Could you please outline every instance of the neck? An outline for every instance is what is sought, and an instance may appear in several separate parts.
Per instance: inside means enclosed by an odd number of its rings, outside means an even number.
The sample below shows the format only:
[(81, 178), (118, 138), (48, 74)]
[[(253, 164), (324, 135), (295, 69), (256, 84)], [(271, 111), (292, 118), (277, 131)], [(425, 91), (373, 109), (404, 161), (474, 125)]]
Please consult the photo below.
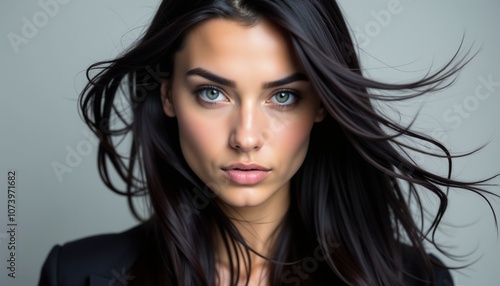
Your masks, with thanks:
[[(269, 258), (272, 254), (274, 243), (280, 232), (280, 226), (287, 212), (290, 203), (289, 190), (282, 192), (277, 192), (273, 198), (258, 206), (237, 208), (225, 207), (224, 211), (248, 245), (260, 255)], [(252, 252), (247, 255), (244, 246), (237, 243), (238, 255), (230, 244), (230, 253), (228, 253), (223, 241), (220, 233), (216, 234), (217, 261), (220, 266), (229, 268), (229, 254), (235, 263), (238, 258), (240, 267), (248, 264), (247, 261), (250, 258), (252, 268), (252, 272), (256, 271), (260, 272), (263, 268), (267, 268), (267, 260)], [(230, 237), (226, 234), (226, 238), (230, 241)], [(241, 268), (240, 271), (245, 271)]]

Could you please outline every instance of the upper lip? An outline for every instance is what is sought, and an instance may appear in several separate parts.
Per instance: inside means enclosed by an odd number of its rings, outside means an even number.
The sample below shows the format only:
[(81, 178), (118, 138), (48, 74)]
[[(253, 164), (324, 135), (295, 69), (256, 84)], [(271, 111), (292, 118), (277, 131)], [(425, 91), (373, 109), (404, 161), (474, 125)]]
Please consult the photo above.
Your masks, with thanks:
[(251, 164), (235, 163), (237, 164), (232, 164), (226, 167), (221, 168), (226, 171), (227, 170), (237, 170), (250, 171), (254, 170), (261, 171), (270, 171), (270, 169), (257, 164)]

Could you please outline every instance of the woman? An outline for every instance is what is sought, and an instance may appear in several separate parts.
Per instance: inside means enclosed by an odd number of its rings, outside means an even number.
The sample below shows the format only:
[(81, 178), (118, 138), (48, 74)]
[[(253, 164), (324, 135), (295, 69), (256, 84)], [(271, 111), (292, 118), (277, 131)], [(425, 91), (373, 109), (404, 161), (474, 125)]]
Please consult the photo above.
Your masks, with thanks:
[[(100, 139), (98, 158), (100, 174), (109, 188), (128, 196), (132, 211), (139, 218), (131, 200), (136, 196), (147, 195), (152, 215), (142, 225), (121, 234), (92, 237), (53, 248), (42, 270), (40, 285), (417, 285), (453, 285), (449, 272), (436, 258), (426, 253), (422, 240), (431, 240), (447, 207), (446, 188), (460, 188), (478, 192), (480, 182), (461, 182), (429, 172), (415, 164), (406, 151), (428, 152), (411, 147), (407, 140), (432, 144), (443, 152), (429, 155), (448, 159), (450, 175), (452, 156), (439, 142), (393, 122), (373, 107), (372, 102), (405, 99), (441, 89), (465, 63), (467, 58), (455, 58), (441, 70), (413, 83), (394, 85), (373, 81), (363, 76), (345, 21), (336, 2), (324, 0), (294, 1), (247, 0), (171, 1), (162, 2), (148, 30), (132, 48), (116, 60), (94, 64), (88, 71), (100, 70), (89, 78), (89, 83), (81, 94), (80, 105), (85, 121)], [(407, 199), (413, 196), (422, 213), (419, 195), (428, 191), (440, 198), (440, 208), (429, 229), (422, 229), (414, 218)], [(116, 138), (132, 134), (131, 150), (126, 158), (118, 152)], [(126, 184), (126, 191), (121, 191), (109, 177), (109, 162)], [(405, 91), (405, 96), (383, 95), (387, 91)], [(128, 103), (124, 103), (120, 91), (124, 92)]]

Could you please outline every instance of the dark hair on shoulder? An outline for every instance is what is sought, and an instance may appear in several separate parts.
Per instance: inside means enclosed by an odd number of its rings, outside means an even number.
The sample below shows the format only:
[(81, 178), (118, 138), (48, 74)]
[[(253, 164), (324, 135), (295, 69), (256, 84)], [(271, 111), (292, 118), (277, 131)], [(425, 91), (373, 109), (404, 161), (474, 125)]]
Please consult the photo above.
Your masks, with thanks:
[[(426, 267), (423, 279), (433, 280), (433, 264), (424, 247), (424, 240), (434, 243), (434, 234), (448, 205), (447, 190), (455, 188), (469, 190), (484, 197), (488, 192), (482, 189), (487, 180), (464, 182), (451, 178), (453, 155), (438, 141), (391, 120), (372, 105), (377, 101), (398, 101), (437, 91), (452, 83), (457, 73), (471, 58), (461, 45), (453, 58), (441, 69), (411, 83), (391, 84), (372, 80), (363, 75), (348, 27), (336, 1), (326, 0), (221, 0), (185, 1), (163, 0), (148, 29), (132, 47), (116, 59), (93, 64), (87, 71), (89, 82), (80, 95), (80, 106), (85, 122), (100, 139), (98, 154), (99, 173), (110, 190), (127, 196), (134, 215), (141, 220), (139, 212), (134, 208), (134, 197), (144, 195), (148, 197), (154, 229), (149, 250), (137, 263), (134, 283), (144, 286), (148, 282), (157, 285), (214, 285), (217, 278), (212, 233), (214, 229), (229, 236), (232, 241), (225, 241), (228, 251), (238, 242), (246, 244), (219, 206), (212, 201), (213, 193), (189, 168), (180, 151), (177, 121), (164, 115), (160, 97), (160, 79), (170, 77), (175, 53), (182, 48), (184, 37), (193, 27), (206, 20), (214, 18), (234, 19), (250, 26), (264, 19), (280, 27), (289, 38), (290, 42), (328, 114), (322, 122), (315, 124), (312, 130), (309, 149), (303, 165), (292, 179), (291, 190), (292, 201), (271, 257), (270, 285), (319, 285), (327, 281), (357, 285), (403, 285), (412, 279), (404, 262), (409, 244)], [(407, 200), (413, 198), (421, 215), (424, 210), (419, 197), (423, 192), (431, 192), (440, 200), (439, 207), (430, 227), (425, 229), (416, 220)], [(443, 176), (426, 170), (414, 162), (407, 152), (418, 152), (448, 160), (448, 174)], [(301, 276), (294, 275), (293, 268), (314, 255), (322, 258), (314, 260), (315, 270)], [(117, 139), (128, 136), (132, 141), (125, 157), (117, 148)], [(413, 147), (408, 140), (434, 145), (442, 153), (435, 153)], [(110, 168), (114, 169), (126, 187), (112, 181)], [(231, 281), (237, 282), (239, 274), (231, 272)], [(231, 269), (241, 267), (231, 260)]]

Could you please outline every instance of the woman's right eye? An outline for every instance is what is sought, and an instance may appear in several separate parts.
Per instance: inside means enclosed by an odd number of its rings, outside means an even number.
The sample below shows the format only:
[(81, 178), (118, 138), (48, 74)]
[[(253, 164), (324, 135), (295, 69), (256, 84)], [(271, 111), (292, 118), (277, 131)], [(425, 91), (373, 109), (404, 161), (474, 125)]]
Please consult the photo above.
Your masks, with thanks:
[(227, 101), (227, 99), (222, 92), (222, 91), (217, 88), (213, 87), (204, 87), (196, 90), (195, 93), (199, 98), (201, 100), (205, 103), (210, 104), (215, 104), (219, 102), (226, 101)]

